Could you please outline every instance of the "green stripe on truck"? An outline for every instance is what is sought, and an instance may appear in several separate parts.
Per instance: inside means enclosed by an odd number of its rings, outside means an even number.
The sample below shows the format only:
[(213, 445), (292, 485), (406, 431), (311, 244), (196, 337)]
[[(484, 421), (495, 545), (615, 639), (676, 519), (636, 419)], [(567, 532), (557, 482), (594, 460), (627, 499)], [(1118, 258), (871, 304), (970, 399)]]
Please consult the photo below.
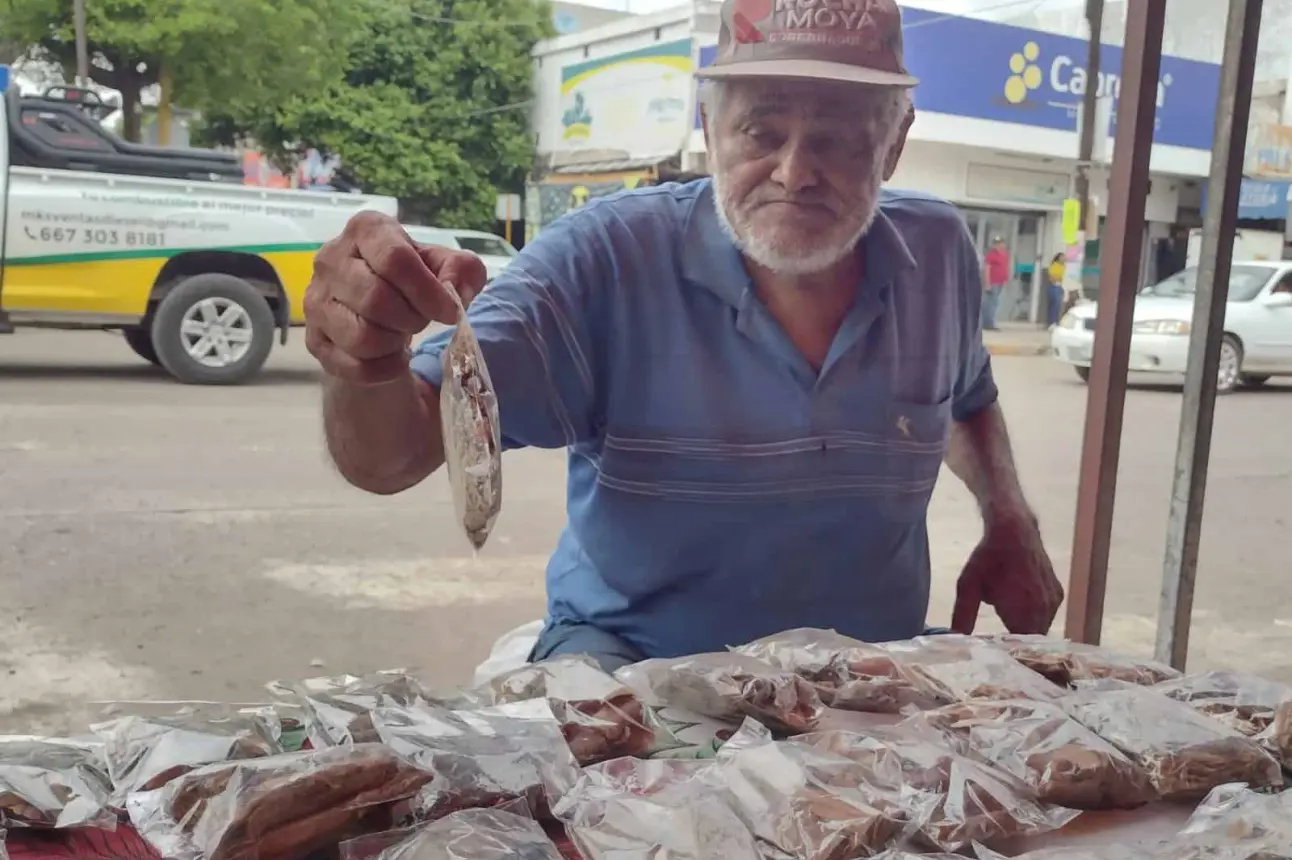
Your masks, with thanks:
[(235, 252), (257, 254), (288, 252), (315, 252), (321, 247), (321, 243), (285, 243), (279, 244), (190, 248), (141, 248), (119, 251), (74, 253), (8, 258), (4, 261), (6, 266), (25, 266), (64, 263), (73, 263), (152, 258), (166, 259), (188, 252)]

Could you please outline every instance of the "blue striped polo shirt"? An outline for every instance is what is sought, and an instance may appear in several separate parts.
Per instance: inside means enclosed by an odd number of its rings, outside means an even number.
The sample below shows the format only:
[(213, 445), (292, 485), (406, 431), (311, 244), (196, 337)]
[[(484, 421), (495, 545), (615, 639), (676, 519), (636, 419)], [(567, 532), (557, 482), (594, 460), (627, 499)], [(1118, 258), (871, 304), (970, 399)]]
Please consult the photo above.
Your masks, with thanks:
[[(567, 521), (546, 571), (548, 623), (589, 623), (624, 639), (650, 658), (713, 651), (790, 628), (813, 625), (874, 642), (909, 637), (923, 630), (931, 581), (926, 516), (952, 422), (994, 403), (997, 392), (980, 332), (981, 279), (978, 256), (961, 215), (951, 204), (927, 195), (885, 189), (875, 223), (863, 240), (866, 268), (855, 299), (819, 373), (804, 359), (757, 297), (734, 244), (721, 229), (709, 180), (634, 190), (597, 199), (546, 227), (475, 300), (468, 311), (498, 393), (504, 446), (568, 449)], [(438, 388), (445, 332), (419, 344), (411, 369)]]

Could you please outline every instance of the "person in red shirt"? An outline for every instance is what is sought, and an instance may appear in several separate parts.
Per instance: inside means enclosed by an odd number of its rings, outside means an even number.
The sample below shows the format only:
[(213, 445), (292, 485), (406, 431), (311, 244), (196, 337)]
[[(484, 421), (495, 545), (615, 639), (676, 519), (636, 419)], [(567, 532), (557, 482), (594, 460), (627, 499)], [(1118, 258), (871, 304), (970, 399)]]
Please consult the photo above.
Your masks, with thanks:
[(991, 247), (984, 256), (984, 295), (981, 309), (983, 330), (997, 330), (996, 317), (1001, 294), (1009, 279), (1010, 255), (1007, 247), (1002, 237), (995, 236)]

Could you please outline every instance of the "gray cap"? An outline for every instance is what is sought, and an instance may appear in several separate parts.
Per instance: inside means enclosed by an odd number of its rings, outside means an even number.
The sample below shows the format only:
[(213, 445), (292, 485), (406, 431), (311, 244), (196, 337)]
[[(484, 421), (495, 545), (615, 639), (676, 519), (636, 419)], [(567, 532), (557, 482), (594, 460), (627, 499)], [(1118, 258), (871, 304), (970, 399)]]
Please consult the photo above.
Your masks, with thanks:
[(904, 68), (900, 11), (894, 0), (724, 0), (717, 52), (712, 64), (696, 72), (697, 77), (711, 79), (738, 77), (781, 77), (814, 79), (908, 88), (917, 85), (917, 79), (909, 75)]

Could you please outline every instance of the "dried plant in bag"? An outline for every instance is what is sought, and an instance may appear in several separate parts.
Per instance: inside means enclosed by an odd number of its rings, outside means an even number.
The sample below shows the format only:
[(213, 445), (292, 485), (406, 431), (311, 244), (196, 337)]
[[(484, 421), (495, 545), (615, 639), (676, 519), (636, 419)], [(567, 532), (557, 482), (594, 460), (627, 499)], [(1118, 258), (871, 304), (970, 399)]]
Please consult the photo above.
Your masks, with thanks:
[(737, 722), (750, 716), (783, 733), (793, 734), (813, 730), (824, 710), (819, 696), (812, 685), (796, 674), (742, 654), (723, 652), (676, 658), (651, 659), (624, 667), (616, 672), (615, 677), (645, 699), (648, 705), (676, 707), (718, 720)]
[(1237, 860), (1285, 860), (1292, 857), (1292, 791), (1274, 795), (1257, 793), (1241, 784), (1229, 784), (1215, 788), (1199, 805), (1175, 839), (1170, 841), (1160, 856), (1164, 858), (1233, 858)]
[(428, 705), (437, 702), (417, 679), (399, 670), (381, 670), (363, 676), (345, 675), (313, 678), (294, 682), (271, 682), (267, 688), (279, 699), (299, 706), (304, 711), (309, 741), (314, 748), (351, 744), (377, 742), (379, 738), (372, 725), (371, 712), (378, 707)]
[(1052, 702), (1065, 692), (1043, 676), (1018, 663), (1006, 650), (985, 639), (954, 634), (921, 637), (882, 644), (882, 648), (900, 662), (906, 673), (930, 695), (948, 702), (975, 699), (1026, 699)]
[(1245, 736), (1254, 737), (1285, 766), (1292, 766), (1292, 739), (1289, 735), (1288, 717), (1292, 715), (1292, 687), (1243, 673), (1224, 670), (1217, 670), (1190, 675), (1156, 685), (1154, 690), (1189, 705), (1200, 713), (1221, 722)]
[[(389, 849), (407, 842), (410, 838), (415, 836), (428, 826), (424, 821), (393, 829), (367, 833), (340, 843), (337, 853), (339, 860), (371, 860)], [(505, 813), (532, 821), (533, 819), (527, 803), (522, 799), (517, 799), (479, 810), (469, 810), (487, 813)], [(449, 818), (463, 813), (452, 813)]]
[(462, 694), (477, 706), (496, 706), (543, 698), (547, 700), (575, 757), (582, 766), (623, 756), (639, 756), (682, 745), (631, 689), (604, 671), (585, 655), (571, 655), (531, 664), (497, 677), (486, 684)]
[(92, 827), (115, 829), (118, 817), (111, 807), (110, 784), (97, 751), (71, 740), (25, 736), (0, 736), (0, 834), (6, 829)]
[(789, 743), (809, 745), (852, 761), (864, 768), (864, 785), (894, 794), (920, 825), (915, 843), (943, 851), (956, 851), (974, 841), (985, 842), (1040, 834), (1061, 828), (1080, 813), (1038, 801), (1029, 787), (1010, 774), (973, 758), (959, 754), (940, 733), (907, 724), (901, 727), (871, 727), (865, 734), (839, 731), (823, 732), (794, 739)]
[(433, 776), (411, 805), (414, 817), (430, 821), (464, 808), (493, 806), (522, 797), (535, 817), (547, 817), (551, 807), (576, 781), (580, 770), (547, 701), (541, 699), (475, 710), (452, 710), (434, 707), (381, 707), (372, 712), (372, 721), (383, 743)]
[(355, 744), (210, 765), (187, 773), (147, 796), (149, 802), (131, 810), (132, 822), (143, 837), (163, 856), (177, 860), (302, 860), (315, 851), (330, 848), (361, 833), (388, 829), (394, 823), (395, 805), (413, 796), (433, 775), (419, 770), (381, 744)]
[(945, 734), (959, 752), (982, 759), (1020, 779), (1031, 788), (1039, 800), (1072, 809), (1091, 810), (1127, 809), (1137, 807), (1156, 799), (1156, 792), (1147, 772), (1118, 749), (1070, 717), (1054, 704), (1024, 700), (1000, 701), (983, 700), (952, 705), (912, 717), (905, 725), (929, 726)]
[(586, 860), (762, 860), (755, 836), (725, 796), (708, 777), (714, 768), (708, 763), (662, 760), (618, 759), (584, 769), (573, 789), (565, 795), (555, 809), (579, 855)]
[(878, 853), (914, 833), (930, 815), (939, 798), (929, 792), (919, 796), (903, 787), (884, 786), (870, 779), (872, 775), (865, 765), (809, 744), (774, 741), (766, 728), (748, 719), (737, 734), (720, 749), (715, 766), (707, 777), (724, 793), (761, 842), (775, 850), (776, 855), (809, 860), (850, 860)]
[(899, 713), (905, 707), (930, 708), (947, 703), (947, 699), (924, 691), (908, 674), (897, 659), (880, 646), (849, 638), (832, 630), (801, 628), (762, 638), (734, 650), (739, 653), (759, 659), (779, 668), (792, 671), (814, 684), (824, 703), (836, 709), (872, 713)]
[[(1014, 856), (1013, 860), (1167, 860), (1160, 852), (1160, 846), (1141, 843), (1124, 843), (1120, 844), (1071, 845), (1038, 849)], [(978, 860), (1011, 860), (1007, 856), (995, 852), (979, 844), (975, 844), (973, 848)]]
[(1107, 679), (1148, 686), (1181, 677), (1181, 673), (1169, 666), (1151, 659), (1122, 654), (1102, 647), (1039, 635), (1002, 634), (986, 638), (1006, 649), (1015, 660), (1061, 686), (1070, 686), (1073, 682)]
[(1137, 761), (1149, 774), (1163, 800), (1197, 800), (1216, 787), (1231, 782), (1245, 782), (1255, 788), (1280, 787), (1283, 782), (1280, 765), (1257, 742), (1171, 698), (1149, 688), (1123, 682), (1108, 680), (1079, 683), (1077, 690), (1058, 703), (1070, 715)]
[(494, 808), (463, 810), (413, 830), (407, 838), (387, 848), (376, 856), (377, 860), (561, 860), (561, 854), (538, 823), (532, 819)]
[(188, 708), (177, 714), (153, 716), (130, 715), (92, 726), (92, 730), (104, 741), (107, 767), (115, 792), (114, 802), (123, 804), (128, 793), (138, 791), (151, 791), (196, 768), (220, 762), (267, 756), (284, 752), (279, 742), (281, 727), (277, 714), (269, 707), (245, 714), (217, 706)]
[[(457, 515), (471, 543), (477, 550), (483, 547), (500, 512), (502, 498), (501, 436), (498, 403), (479, 344), (459, 301), (460, 314), (456, 327), (442, 355), (443, 377), (440, 391), (441, 419), (445, 464)], [(458, 302), (456, 290), (451, 283), (444, 283), (445, 288)]]

